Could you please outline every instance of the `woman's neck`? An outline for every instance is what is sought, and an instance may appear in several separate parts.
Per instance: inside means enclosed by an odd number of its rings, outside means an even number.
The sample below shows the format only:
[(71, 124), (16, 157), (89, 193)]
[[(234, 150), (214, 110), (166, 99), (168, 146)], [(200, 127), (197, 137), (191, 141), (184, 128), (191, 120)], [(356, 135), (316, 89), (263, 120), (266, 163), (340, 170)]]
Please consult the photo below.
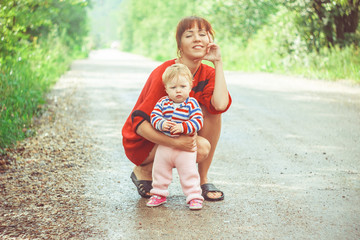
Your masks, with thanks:
[(186, 65), (189, 69), (193, 75), (195, 74), (201, 64), (201, 61), (193, 61), (183, 57), (181, 57), (177, 59), (177, 63), (180, 63)]

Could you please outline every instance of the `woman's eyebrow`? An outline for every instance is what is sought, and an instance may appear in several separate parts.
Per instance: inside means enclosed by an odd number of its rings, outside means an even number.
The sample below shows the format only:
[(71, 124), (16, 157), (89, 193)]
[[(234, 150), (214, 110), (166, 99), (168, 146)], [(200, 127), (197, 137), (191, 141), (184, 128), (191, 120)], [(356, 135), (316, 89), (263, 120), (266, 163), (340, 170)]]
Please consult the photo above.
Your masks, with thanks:
[(206, 32), (206, 29), (197, 29), (193, 30), (189, 29), (190, 30), (187, 30), (183, 33), (194, 33), (195, 31), (200, 32)]

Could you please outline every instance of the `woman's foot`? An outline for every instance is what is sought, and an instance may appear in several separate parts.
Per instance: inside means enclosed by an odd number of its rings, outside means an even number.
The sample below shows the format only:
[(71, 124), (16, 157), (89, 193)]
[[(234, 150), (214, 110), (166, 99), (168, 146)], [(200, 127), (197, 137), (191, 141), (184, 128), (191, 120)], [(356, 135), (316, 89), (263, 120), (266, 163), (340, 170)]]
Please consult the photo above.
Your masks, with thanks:
[(150, 191), (152, 188), (152, 181), (142, 180), (138, 180), (134, 172), (132, 172), (130, 177), (135, 185), (140, 196), (144, 197), (145, 198), (150, 198), (151, 196)]
[(149, 207), (155, 207), (163, 204), (167, 202), (167, 201), (166, 197), (158, 195), (152, 195), (150, 199), (146, 205)]
[(223, 195), (223, 193), (221, 192), (208, 192), (206, 195), (207, 199), (216, 199), (216, 200), (221, 198)]
[(202, 209), (202, 207), (203, 201), (199, 199), (194, 199), (190, 201), (189, 204), (189, 209), (192, 210), (198, 210)]
[(130, 177), (135, 185), (139, 194), (140, 195), (145, 198), (151, 198), (150, 191), (152, 188), (152, 176), (151, 178), (152, 172), (151, 173), (152, 168), (152, 164), (146, 164), (148, 165), (134, 167), (134, 169)]
[(203, 196), (205, 200), (210, 201), (220, 201), (224, 199), (224, 193), (220, 190), (216, 188), (214, 184), (210, 183), (206, 183), (201, 185), (202, 192), (202, 196)]

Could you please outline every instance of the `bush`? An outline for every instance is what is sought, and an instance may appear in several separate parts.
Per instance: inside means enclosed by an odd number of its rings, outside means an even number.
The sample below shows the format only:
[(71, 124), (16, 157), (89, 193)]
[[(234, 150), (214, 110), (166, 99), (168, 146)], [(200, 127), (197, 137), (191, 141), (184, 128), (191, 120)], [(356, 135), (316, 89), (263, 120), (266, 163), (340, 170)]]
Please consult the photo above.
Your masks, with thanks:
[(0, 150), (2, 154), (6, 149), (14, 146), (16, 142), (34, 133), (31, 129), (34, 116), (41, 113), (42, 106), (45, 102), (44, 97), (46, 93), (56, 81), (59, 76), (67, 70), (72, 58), (79, 55), (85, 56), (88, 52), (83, 46), (84, 40), (87, 34), (87, 20), (85, 8), (88, 2), (80, 0), (52, 1), (42, 1), (26, 0), (22, 1), (10, 0), (3, 0), (0, 6), (0, 44)]
[[(213, 0), (203, 1), (187, 0), (169, 4), (158, 1), (140, 0), (124, 0), (119, 25), (123, 50), (139, 53), (159, 60), (163, 60), (175, 57), (176, 46), (174, 36), (176, 24), (182, 17), (193, 14), (203, 16), (211, 22), (216, 32), (215, 42), (220, 45), (226, 69), (242, 71), (259, 71), (285, 73), (332, 80), (341, 79), (347, 79), (360, 82), (359, 65), (359, 43), (360, 35), (359, 28), (344, 32), (345, 40), (334, 39), (331, 45), (326, 26), (330, 27), (335, 38), (334, 30), (341, 26), (334, 21), (342, 16), (345, 24), (360, 10), (359, 1), (332, 1), (331, 5), (327, 1), (299, 0), (286, 2), (274, 0), (270, 1), (230, 0)], [(316, 6), (320, 7), (322, 12), (327, 18), (320, 16)], [(329, 19), (333, 25), (327, 25)], [(320, 5), (313, 5), (317, 1)], [(158, 14), (151, 14), (154, 10)], [(353, 27), (358, 26), (354, 22)]]
[(2, 151), (6, 148), (11, 147), (18, 141), (34, 133), (31, 129), (33, 117), (40, 113), (41, 107), (45, 102), (44, 95), (56, 81), (56, 80), (69, 66), (71, 59), (69, 55), (69, 51), (67, 47), (61, 44), (58, 37), (51, 37), (48, 41), (40, 46), (30, 47), (24, 48), (20, 55), (13, 62), (8, 61), (6, 65), (2, 67), (0, 77), (1, 82), (0, 89), (0, 147)]
[(341, 48), (338, 46), (328, 48), (324, 46), (317, 51), (309, 51), (308, 45), (302, 37), (297, 28), (295, 15), (283, 8), (278, 11), (270, 20), (268, 24), (263, 26), (251, 39), (249, 39), (246, 45), (242, 44), (233, 37), (232, 40), (227, 40), (220, 43), (227, 66), (231, 66), (230, 69), (245, 71), (256, 71), (273, 72), (298, 75), (311, 78), (333, 80), (346, 79), (353, 80), (360, 83), (360, 71), (358, 67), (360, 63), (359, 47), (354, 44)]

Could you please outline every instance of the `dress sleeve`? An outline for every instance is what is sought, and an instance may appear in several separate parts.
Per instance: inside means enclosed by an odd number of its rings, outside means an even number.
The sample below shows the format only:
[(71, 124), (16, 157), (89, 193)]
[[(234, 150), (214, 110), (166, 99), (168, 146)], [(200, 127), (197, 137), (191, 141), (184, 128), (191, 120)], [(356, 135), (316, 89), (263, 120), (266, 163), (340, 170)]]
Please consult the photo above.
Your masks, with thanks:
[(132, 128), (135, 133), (137, 128), (144, 120), (150, 122), (150, 115), (155, 105), (159, 99), (166, 95), (165, 89), (162, 82), (162, 75), (168, 64), (162, 64), (156, 69), (151, 73), (132, 111), (131, 116)]
[(122, 138), (124, 150), (126, 155), (134, 164), (139, 165), (146, 159), (149, 153), (153, 148), (154, 144), (137, 134), (136, 131), (139, 125), (144, 121), (150, 121), (150, 114), (154, 107), (157, 101), (166, 94), (161, 78), (164, 71), (170, 65), (174, 64), (174, 60), (169, 60), (158, 67), (151, 73), (140, 94), (137, 101), (130, 114), (126, 120), (122, 128)]
[(228, 92), (229, 102), (227, 107), (225, 110), (221, 111), (216, 110), (211, 103), (211, 99), (213, 95), (215, 84), (215, 70), (213, 67), (203, 64), (202, 63), (202, 68), (198, 76), (196, 76), (198, 79), (197, 85), (192, 89), (192, 93), (193, 97), (195, 97), (202, 106), (205, 106), (208, 111), (212, 114), (220, 114), (226, 112), (229, 108), (232, 102), (232, 98)]

